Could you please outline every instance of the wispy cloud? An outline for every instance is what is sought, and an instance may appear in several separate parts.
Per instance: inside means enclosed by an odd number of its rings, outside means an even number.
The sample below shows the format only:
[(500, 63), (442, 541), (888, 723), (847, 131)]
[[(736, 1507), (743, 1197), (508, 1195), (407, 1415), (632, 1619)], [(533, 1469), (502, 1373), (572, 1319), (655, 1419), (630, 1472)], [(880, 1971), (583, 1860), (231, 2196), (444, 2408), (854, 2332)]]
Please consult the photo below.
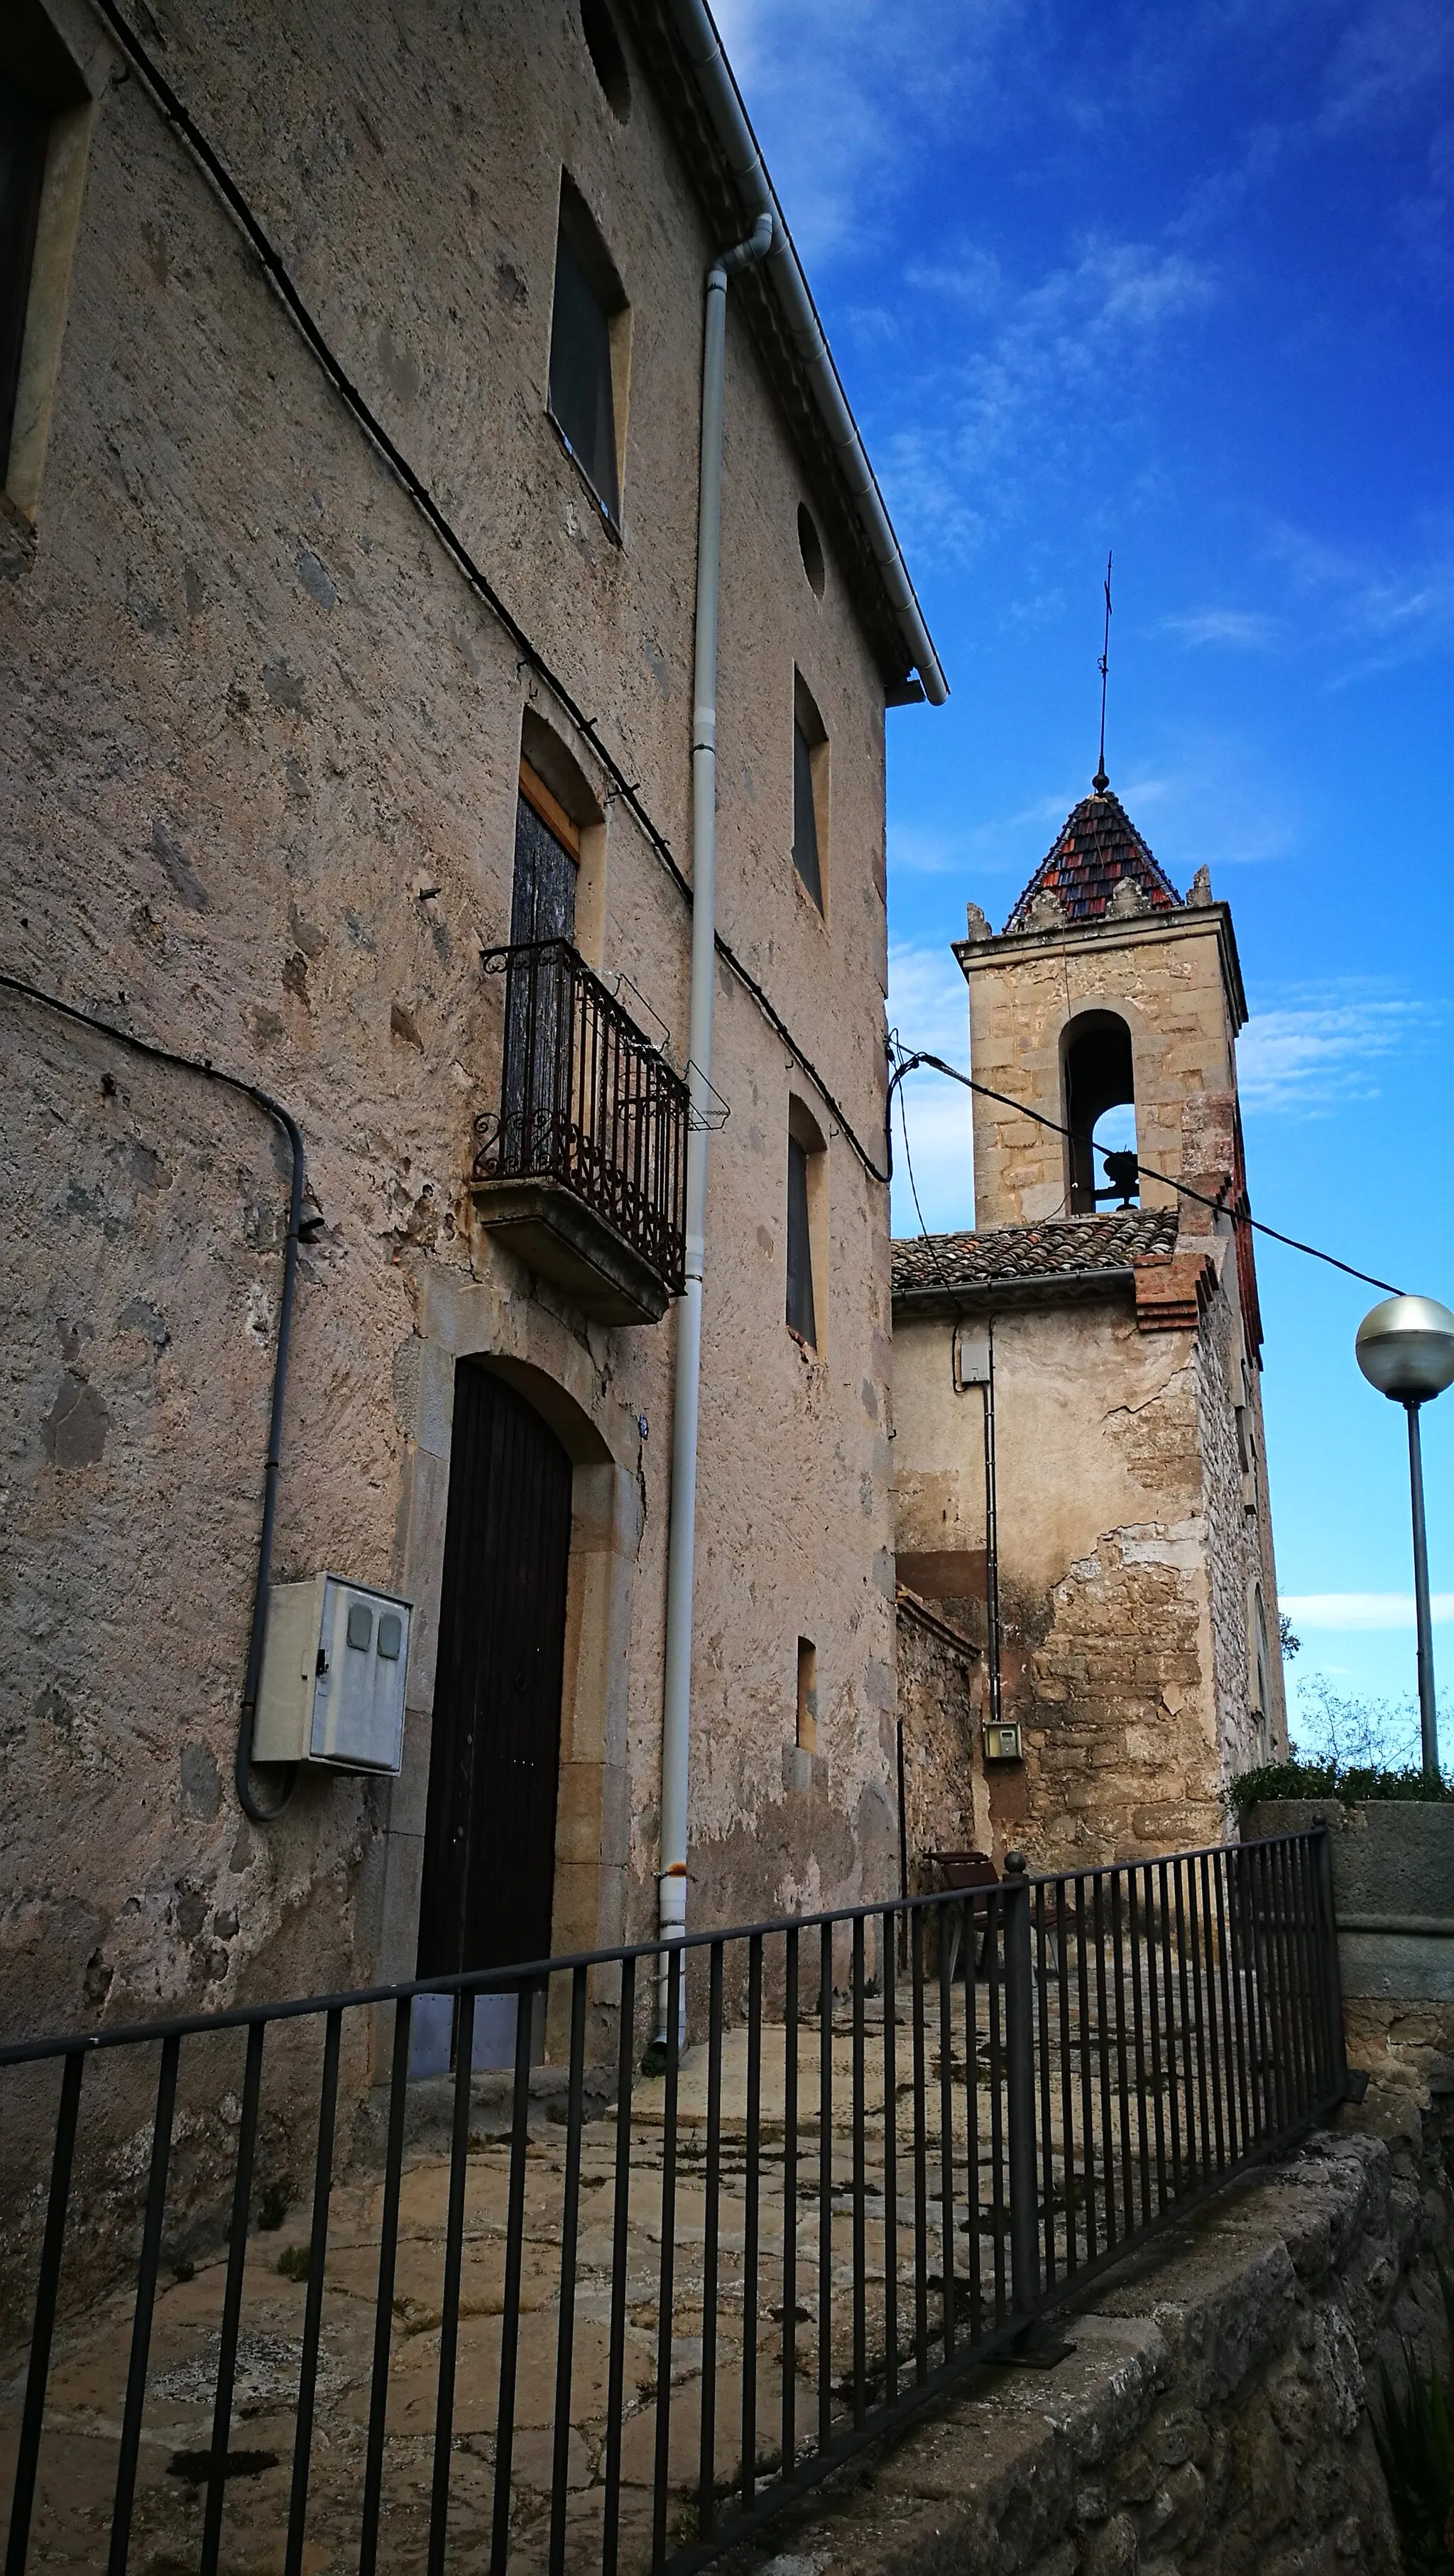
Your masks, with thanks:
[(716, 19), (750, 113), (767, 147), (774, 184), (804, 259), (823, 262), (851, 250), (879, 229), (884, 198), (903, 188), (905, 132), (912, 131), (924, 146), (962, 136), (965, 119), (983, 108), (1015, 28), (1026, 15), (1028, 0), (979, 0), (967, 10), (960, 0), (919, 0), (914, 9), (884, 8), (874, 0), (800, 0), (788, 11), (762, 0), (718, 0)]
[(1279, 644), (1285, 632), (1284, 621), (1266, 612), (1230, 609), (1212, 609), (1169, 616), (1161, 621), (1160, 631), (1189, 646), (1222, 646), (1238, 650), (1266, 651)]
[(935, 875), (963, 872), (965, 865), (964, 833), (918, 822), (897, 822), (889, 824), (888, 859), (891, 871), (905, 871), (912, 874)]
[[(921, 1219), (933, 1231), (956, 1230), (973, 1224), (972, 1095), (928, 1071), (914, 1074), (899, 1087), (894, 1124), (893, 1226), (896, 1234), (918, 1233)], [(890, 952), (889, 1016), (906, 1046), (926, 1049), (955, 1064), (968, 1061), (967, 996), (964, 980), (947, 947), (893, 943)], [(910, 1178), (919, 1192), (916, 1208)]]
[(1346, 662), (1334, 685), (1447, 648), (1454, 639), (1454, 525), (1442, 522), (1426, 527), (1403, 563), (1372, 551), (1338, 545), (1291, 524), (1279, 523), (1270, 531), (1267, 552), (1292, 592), (1298, 628), (1306, 638), (1342, 647)]
[(882, 450), (883, 476), (897, 519), (910, 541), (963, 560), (975, 553), (989, 524), (1012, 514), (1033, 484), (1083, 466), (1089, 437), (1115, 437), (1134, 414), (1147, 371), (1173, 325), (1206, 305), (1218, 291), (1211, 265), (1156, 242), (1090, 238), (1065, 262), (1028, 287), (989, 294), (982, 265), (977, 274), (980, 305), (962, 355), (942, 359), (914, 388), (914, 427), (891, 433)]
[(1326, 137), (1401, 120), (1437, 91), (1454, 62), (1454, 22), (1444, 0), (1368, 0), (1352, 14), (1334, 46), (1326, 69), (1317, 128)]
[(927, 1049), (959, 1062), (966, 1057), (968, 1041), (968, 998), (964, 978), (948, 947), (894, 942), (889, 949), (889, 1023), (897, 1026), (905, 1045)]
[[(1279, 1610), (1290, 1618), (1296, 1631), (1332, 1633), (1411, 1631), (1415, 1628), (1415, 1606), (1412, 1594), (1350, 1592), (1340, 1593), (1279, 1596)], [(1454, 1623), (1454, 1593), (1437, 1593), (1432, 1596), (1432, 1618), (1436, 1624)]]
[(1244, 1105), (1312, 1115), (1324, 1114), (1349, 1101), (1379, 1097), (1378, 1064), (1419, 1040), (1441, 1015), (1431, 1004), (1346, 983), (1292, 994), (1284, 1004), (1252, 1015), (1237, 1044), (1239, 1087)]

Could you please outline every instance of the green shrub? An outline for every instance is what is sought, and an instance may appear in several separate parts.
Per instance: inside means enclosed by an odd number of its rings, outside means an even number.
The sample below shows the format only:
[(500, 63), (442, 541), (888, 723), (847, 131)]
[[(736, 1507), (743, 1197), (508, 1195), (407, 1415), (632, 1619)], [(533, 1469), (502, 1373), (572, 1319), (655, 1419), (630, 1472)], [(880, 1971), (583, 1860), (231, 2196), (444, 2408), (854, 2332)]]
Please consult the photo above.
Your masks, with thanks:
[(308, 2246), (296, 2245), (287, 2245), (277, 2257), (276, 2269), (284, 2278), (297, 2282), (306, 2281), (310, 2266), (310, 2252)]
[(1454, 1783), (1445, 1780), (1437, 1791), (1428, 1785), (1420, 1768), (1345, 1765), (1335, 1760), (1321, 1761), (1293, 1758), (1285, 1763), (1261, 1766), (1244, 1773), (1230, 1783), (1225, 1796), (1234, 1814), (1240, 1817), (1256, 1804), (1277, 1800), (1337, 1800), (1347, 1806), (1371, 1800), (1425, 1801), (1454, 1798)]

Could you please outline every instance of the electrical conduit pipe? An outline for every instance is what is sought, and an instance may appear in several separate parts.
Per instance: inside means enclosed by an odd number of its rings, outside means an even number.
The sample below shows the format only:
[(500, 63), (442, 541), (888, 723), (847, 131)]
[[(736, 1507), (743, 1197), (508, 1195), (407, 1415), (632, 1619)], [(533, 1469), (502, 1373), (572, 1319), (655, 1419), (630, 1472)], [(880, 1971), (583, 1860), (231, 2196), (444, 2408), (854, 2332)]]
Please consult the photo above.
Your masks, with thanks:
[[(693, 893), (688, 1084), (695, 1113), (686, 1147), (685, 1292), (677, 1307), (666, 1616), (659, 1883), (659, 1930), (662, 1941), (678, 1941), (685, 1934), (696, 1486), (706, 1203), (715, 959), (716, 752), (717, 676), (726, 300), (729, 277), (766, 256), (773, 242), (773, 216), (763, 212), (749, 237), (715, 260), (706, 279), (701, 427), (692, 754)], [(668, 1965), (664, 1956), (659, 1970), (657, 2036), (666, 2039)], [(680, 1982), (679, 2033), (684, 2026), (685, 1981)]]

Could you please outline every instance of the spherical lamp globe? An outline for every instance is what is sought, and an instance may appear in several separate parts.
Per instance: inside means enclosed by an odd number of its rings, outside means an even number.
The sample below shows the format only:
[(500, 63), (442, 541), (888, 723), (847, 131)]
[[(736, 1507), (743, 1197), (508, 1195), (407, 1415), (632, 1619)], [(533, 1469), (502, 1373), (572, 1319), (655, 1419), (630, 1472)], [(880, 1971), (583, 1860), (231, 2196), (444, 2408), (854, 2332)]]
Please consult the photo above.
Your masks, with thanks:
[(1436, 1300), (1418, 1295), (1400, 1295), (1386, 1299), (1369, 1312), (1358, 1329), (1354, 1351), (1361, 1370), (1371, 1384), (1392, 1400), (1415, 1405), (1436, 1397), (1454, 1381), (1454, 1312)]

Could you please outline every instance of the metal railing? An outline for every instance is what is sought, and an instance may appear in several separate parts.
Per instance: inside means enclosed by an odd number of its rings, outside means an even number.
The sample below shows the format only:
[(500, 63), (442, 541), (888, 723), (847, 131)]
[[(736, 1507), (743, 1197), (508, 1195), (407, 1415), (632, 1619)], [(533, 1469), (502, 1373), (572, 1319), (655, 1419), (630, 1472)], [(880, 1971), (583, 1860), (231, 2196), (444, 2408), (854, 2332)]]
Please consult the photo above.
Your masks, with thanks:
[(489, 950), (481, 959), (485, 973), (505, 977), (505, 1027), (500, 1110), (477, 1118), (476, 1180), (539, 1179), (559, 1183), (613, 1226), (674, 1294), (681, 1294), (685, 1277), (685, 1165), (690, 1103), (687, 1088), (617, 999), (564, 939)]
[[(125, 2569), (134, 2538), (201, 2572), (283, 2538), (283, 2564), (492, 2569), (684, 2570), (702, 2563), (944, 2388), (969, 2362), (1007, 2355), (1113, 2264), (1339, 2103), (1346, 2085), (1326, 1832), (694, 1936), (667, 1954), (668, 2030), (684, 1997), (695, 2043), (646, 2052), (658, 1944), (419, 1986), (248, 2009), (0, 2051), (3, 2086), (46, 2090), (55, 2124), (48, 2196), (27, 2309), (34, 2326), (6, 2405), (17, 2454), (5, 2576), (38, 2561)], [(129, 2159), (84, 2152), (85, 2107), (108, 2051), (155, 2084)], [(430, 2086), (408, 2080), (414, 2000), (455, 1994), (455, 2072)], [(121, 2288), (87, 2277), (100, 2193), (135, 2173)], [(307, 2119), (311, 2190), (275, 2179)], [(280, 2196), (305, 2204), (297, 2245), (279, 2244)], [(182, 2226), (173, 2176), (185, 2146), (193, 2196)], [(227, 2153), (210, 2164), (209, 2105)], [(369, 2090), (368, 2045), (387, 2079)]]

